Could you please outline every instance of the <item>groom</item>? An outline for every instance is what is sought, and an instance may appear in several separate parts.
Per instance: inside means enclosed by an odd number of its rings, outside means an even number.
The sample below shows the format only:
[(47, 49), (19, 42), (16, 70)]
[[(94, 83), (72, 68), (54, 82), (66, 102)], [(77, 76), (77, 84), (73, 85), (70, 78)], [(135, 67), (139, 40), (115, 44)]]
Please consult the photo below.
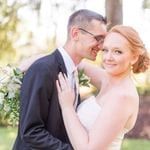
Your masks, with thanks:
[[(83, 58), (87, 58), (93, 60), (95, 60), (97, 53), (101, 49), (106, 32), (106, 20), (99, 14), (89, 10), (83, 9), (75, 12), (70, 16), (68, 23), (68, 31), (67, 40), (64, 46), (55, 50), (52, 54), (39, 59), (33, 63), (24, 76), (21, 91), (20, 119), (19, 124), (18, 134), (14, 145), (13, 150), (72, 150), (72, 146), (71, 146), (67, 136), (62, 117), (57, 95), (56, 84), (57, 76), (60, 71), (64, 73), (68, 76), (71, 85), (72, 79), (72, 73), (76, 67)], [(78, 97), (75, 107), (77, 106), (80, 101)]]

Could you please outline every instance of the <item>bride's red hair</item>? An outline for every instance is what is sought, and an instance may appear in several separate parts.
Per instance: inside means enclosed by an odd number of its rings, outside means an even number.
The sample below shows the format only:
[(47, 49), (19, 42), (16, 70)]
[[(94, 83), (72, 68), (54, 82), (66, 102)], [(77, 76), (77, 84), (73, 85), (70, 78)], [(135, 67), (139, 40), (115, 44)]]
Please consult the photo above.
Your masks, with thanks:
[(142, 72), (146, 71), (149, 67), (150, 63), (150, 59), (148, 55), (148, 53), (137, 31), (131, 27), (129, 26), (119, 25), (115, 25), (117, 26), (112, 27), (109, 32), (113, 32), (121, 34), (122, 36), (126, 38), (129, 43), (129, 46), (131, 50), (134, 53), (132, 54), (136, 54), (138, 55), (138, 59), (134, 65), (133, 63), (133, 72), (136, 73)]

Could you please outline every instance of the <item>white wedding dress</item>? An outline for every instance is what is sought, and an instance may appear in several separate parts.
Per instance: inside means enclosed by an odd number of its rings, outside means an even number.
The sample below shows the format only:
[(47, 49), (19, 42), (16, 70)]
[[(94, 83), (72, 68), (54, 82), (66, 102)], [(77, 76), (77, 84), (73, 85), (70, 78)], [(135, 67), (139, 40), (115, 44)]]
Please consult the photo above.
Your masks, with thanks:
[[(101, 107), (96, 101), (96, 98), (93, 96), (91, 96), (91, 97), (84, 101), (78, 106), (77, 110), (77, 114), (79, 118), (79, 119), (85, 128), (88, 130), (92, 127), (94, 123), (102, 108)], [(121, 148), (122, 141), (124, 137), (124, 134), (128, 132), (128, 130), (124, 128), (124, 129), (113, 141), (109, 147), (108, 150), (120, 150)]]

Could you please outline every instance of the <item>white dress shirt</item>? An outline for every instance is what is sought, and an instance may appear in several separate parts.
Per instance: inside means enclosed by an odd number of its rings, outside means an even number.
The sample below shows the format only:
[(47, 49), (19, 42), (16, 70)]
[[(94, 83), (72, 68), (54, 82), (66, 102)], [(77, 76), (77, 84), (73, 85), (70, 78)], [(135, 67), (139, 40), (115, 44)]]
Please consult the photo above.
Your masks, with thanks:
[(63, 47), (62, 47), (58, 48), (58, 49), (62, 56), (67, 70), (68, 79), (70, 84), (73, 89), (74, 89), (76, 85), (76, 89), (75, 93), (76, 95), (75, 106), (76, 108), (77, 102), (77, 97), (79, 96), (77, 96), (79, 92), (78, 93), (79, 90), (77, 85), (77, 81), (78, 82), (74, 76), (74, 71), (77, 70), (77, 65), (76, 67), (71, 57), (70, 56)]

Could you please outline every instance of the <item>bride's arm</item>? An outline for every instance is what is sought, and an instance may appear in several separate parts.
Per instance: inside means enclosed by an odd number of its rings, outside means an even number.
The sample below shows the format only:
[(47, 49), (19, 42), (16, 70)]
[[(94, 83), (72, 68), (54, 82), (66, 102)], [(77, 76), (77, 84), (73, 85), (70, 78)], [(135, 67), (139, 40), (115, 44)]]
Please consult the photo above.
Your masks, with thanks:
[[(110, 144), (120, 132), (124, 127), (128, 119), (131, 114), (132, 108), (133, 105), (134, 107), (133, 101), (130, 97), (118, 96), (116, 98), (115, 94), (114, 97), (115, 101), (111, 100), (107, 105), (103, 107), (96, 121), (88, 132), (81, 123), (74, 109), (73, 104), (74, 97), (70, 87), (69, 88), (69, 83), (66, 84), (66, 82), (63, 78), (61, 74), (59, 77), (60, 82), (60, 86), (57, 81), (57, 86), (60, 105), (62, 110), (62, 113), (66, 129), (70, 140), (75, 150), (90, 150), (101, 149), (103, 150), (107, 149)], [(60, 87), (62, 87), (62, 91)]]
[[(89, 150), (86, 147), (85, 143), (88, 143), (88, 133), (82, 125), (79, 120), (79, 118), (78, 118), (73, 105), (74, 101), (74, 92), (70, 87), (69, 82), (64, 79), (61, 72), (58, 77), (59, 80), (57, 81), (56, 82), (58, 94), (60, 106), (61, 106), (63, 118), (66, 130), (73, 147), (76, 150)], [(66, 102), (62, 101), (65, 100)]]
[[(65, 125), (66, 130), (70, 140), (75, 150), (107, 150), (107, 149), (123, 128), (125, 124), (128, 119), (129, 114), (123, 109), (124, 110), (120, 109), (123, 108), (119, 106), (112, 108), (112, 106), (107, 108), (106, 108), (98, 118), (97, 120), (89, 131), (86, 130), (81, 123), (73, 107), (62, 109), (62, 113)], [(127, 107), (124, 108), (128, 109)], [(112, 109), (113, 111), (110, 110)]]
[(103, 72), (105, 72), (104, 69), (103, 69), (99, 66), (96, 64), (94, 64), (90, 62), (87, 60), (82, 60), (78, 66), (79, 71), (80, 70), (84, 70), (84, 73), (90, 78), (91, 82), (95, 87), (99, 89), (102, 81), (104, 77), (103, 77), (105, 73)]

